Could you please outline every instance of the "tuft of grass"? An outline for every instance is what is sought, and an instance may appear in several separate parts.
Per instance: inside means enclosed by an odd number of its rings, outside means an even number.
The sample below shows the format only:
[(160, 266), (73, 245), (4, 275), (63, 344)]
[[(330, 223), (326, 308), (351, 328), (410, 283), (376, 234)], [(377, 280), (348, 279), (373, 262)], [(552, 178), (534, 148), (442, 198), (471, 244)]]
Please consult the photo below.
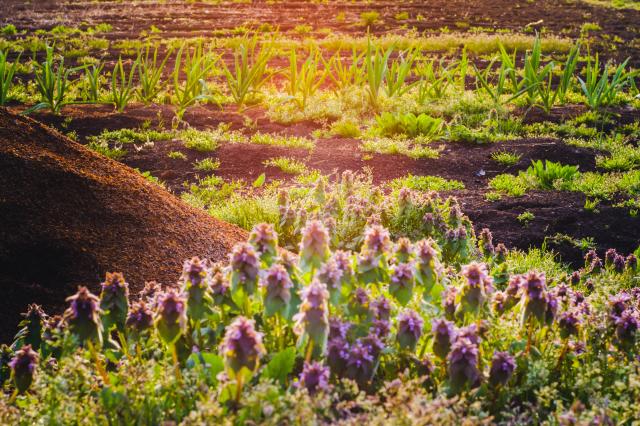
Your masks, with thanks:
[(198, 171), (208, 172), (212, 172), (216, 170), (220, 167), (220, 161), (217, 159), (209, 158), (205, 158), (194, 163), (194, 169)]
[(501, 151), (496, 151), (491, 154), (491, 159), (505, 166), (512, 166), (518, 163), (523, 155), (504, 150), (499, 150)]
[(250, 143), (264, 145), (277, 146), (289, 148), (302, 148), (312, 150), (315, 146), (315, 141), (313, 140), (302, 137), (279, 135), (267, 133), (262, 133), (258, 132), (251, 136), (249, 140)]
[(465, 188), (465, 184), (457, 180), (450, 180), (437, 176), (416, 176), (410, 174), (401, 178), (397, 178), (391, 181), (390, 185), (394, 190), (398, 190), (404, 187), (414, 190), (421, 191), (438, 191), (461, 190)]
[(167, 154), (167, 157), (171, 159), (182, 160), (187, 160), (187, 156), (183, 153), (179, 151), (172, 151)]
[(120, 147), (111, 148), (106, 141), (99, 141), (95, 140), (88, 143), (87, 146), (90, 149), (100, 154), (117, 161), (121, 160), (127, 153), (128, 151)]
[(304, 173), (309, 172), (305, 164), (292, 158), (288, 157), (278, 157), (266, 160), (262, 163), (266, 166), (277, 167), (283, 172), (289, 174), (296, 175), (300, 175)]
[(365, 11), (360, 14), (360, 22), (362, 26), (368, 27), (372, 26), (380, 21), (380, 14), (376, 11)]
[(517, 220), (525, 227), (529, 225), (529, 223), (535, 219), (535, 215), (531, 212), (530, 211), (526, 211), (517, 216)]

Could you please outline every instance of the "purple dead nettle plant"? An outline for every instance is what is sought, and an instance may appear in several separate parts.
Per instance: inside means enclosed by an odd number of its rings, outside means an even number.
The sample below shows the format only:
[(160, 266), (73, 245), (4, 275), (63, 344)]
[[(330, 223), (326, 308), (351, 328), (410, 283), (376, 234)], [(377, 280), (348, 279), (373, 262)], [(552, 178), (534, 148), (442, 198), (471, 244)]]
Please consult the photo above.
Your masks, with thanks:
[(348, 304), (348, 308), (350, 313), (354, 315), (361, 316), (367, 316), (370, 312), (370, 306), (371, 300), (369, 294), (365, 288), (361, 287), (357, 287), (352, 293)]
[(482, 228), (478, 241), (478, 244), (481, 252), (486, 259), (491, 258), (495, 252), (495, 248), (493, 244), (493, 237), (491, 231), (487, 228)]
[(261, 260), (266, 264), (269, 265), (275, 260), (278, 255), (278, 236), (273, 227), (273, 225), (265, 223), (255, 225), (249, 236), (248, 242), (254, 247)]
[(619, 273), (623, 273), (625, 270), (625, 264), (626, 266), (625, 257), (623, 256), (618, 254), (614, 257), (613, 264), (613, 268), (615, 272)]
[(249, 297), (255, 293), (258, 280), (260, 261), (255, 249), (251, 244), (245, 243), (240, 243), (234, 247), (230, 255), (231, 281), (232, 294), (241, 293), (239, 299), (248, 300)]
[(630, 353), (635, 346), (637, 333), (640, 323), (638, 316), (638, 312), (633, 309), (627, 309), (615, 320), (615, 330), (614, 343), (621, 349)]
[(300, 266), (302, 270), (306, 272), (312, 270), (318, 269), (326, 260), (330, 254), (329, 247), (329, 234), (327, 228), (319, 221), (313, 220), (308, 222), (302, 231), (302, 238), (300, 244)]
[(307, 344), (306, 360), (309, 361), (313, 355), (317, 356), (324, 353), (329, 331), (329, 322), (328, 317), (329, 311), (328, 304), (329, 294), (324, 284), (314, 280), (310, 285), (302, 289), (301, 294), (302, 302), (300, 306), (299, 311), (293, 318), (295, 322), (294, 330), (300, 337), (300, 342)]
[(449, 379), (449, 384), (453, 392), (458, 393), (468, 387), (477, 387), (480, 383), (481, 375), (478, 368), (479, 358), (478, 346), (467, 338), (458, 338), (453, 344), (447, 358), (447, 368)]
[(637, 257), (633, 254), (629, 254), (626, 259), (626, 269), (632, 272), (633, 273), (637, 272), (638, 268), (638, 262)]
[(613, 248), (609, 248), (605, 253), (605, 266), (608, 270), (614, 266), (614, 261), (616, 256), (618, 256), (618, 255), (617, 251)]
[(153, 327), (153, 313), (144, 300), (142, 300), (133, 303), (129, 311), (128, 316), (126, 321), (126, 325), (130, 331), (135, 336), (139, 336)]
[(330, 390), (329, 379), (330, 373), (329, 368), (318, 362), (315, 361), (310, 363), (306, 362), (300, 375), (297, 385), (306, 389), (310, 395), (314, 395), (319, 392), (325, 392)]
[(338, 305), (343, 296), (342, 287), (343, 272), (334, 259), (330, 258), (327, 262), (322, 265), (316, 274), (316, 278), (321, 282), (325, 283), (329, 291), (331, 298), (331, 304)]
[(375, 373), (377, 367), (378, 357), (384, 346), (377, 337), (371, 335), (364, 338), (358, 339), (349, 347), (348, 356), (346, 361), (345, 374), (346, 377), (355, 381), (362, 388), (366, 387)]
[(422, 335), (424, 322), (421, 316), (414, 310), (407, 309), (398, 315), (397, 324), (397, 340), (401, 349), (407, 349), (410, 351), (414, 351), (419, 340)]
[(441, 359), (445, 359), (449, 353), (451, 346), (456, 339), (456, 332), (454, 323), (444, 319), (434, 319), (432, 322), (432, 327), (431, 331), (433, 338), (433, 353)]
[(489, 383), (494, 387), (499, 385), (503, 386), (506, 385), (512, 376), (516, 368), (515, 358), (507, 352), (495, 351), (491, 363), (489, 375)]
[(39, 304), (30, 304), (28, 307), (27, 312), (20, 315), (24, 317), (19, 324), (20, 329), (16, 335), (14, 345), (18, 344), (23, 345), (30, 344), (36, 351), (40, 348), (44, 326), (47, 320), (47, 316)]
[(349, 354), (350, 346), (346, 338), (347, 337), (335, 336), (327, 342), (326, 357), (327, 363), (330, 368), (332, 373), (338, 376), (342, 376), (345, 371)]
[(285, 267), (279, 264), (273, 264), (267, 271), (265, 275), (261, 280), (261, 284), (264, 292), (264, 299), (265, 315), (268, 317), (279, 315), (284, 318), (288, 317), (291, 298), (291, 290), (293, 284)]
[(466, 280), (462, 288), (461, 297), (461, 304), (464, 312), (474, 313), (478, 313), (486, 301), (493, 290), (493, 278), (489, 276), (486, 264), (473, 262), (462, 267), (461, 274)]
[(560, 331), (560, 335), (562, 339), (567, 339), (571, 336), (577, 336), (579, 332), (581, 321), (579, 314), (573, 310), (568, 310), (560, 314), (558, 318), (558, 326)]
[(362, 252), (372, 253), (376, 257), (383, 259), (389, 251), (392, 245), (389, 232), (388, 230), (380, 225), (372, 225), (365, 230)]
[(221, 270), (217, 272), (213, 273), (210, 283), (212, 299), (215, 305), (223, 309), (223, 306), (232, 306), (233, 302), (231, 299), (231, 286), (226, 276)]
[(456, 287), (452, 286), (447, 286), (445, 289), (443, 294), (442, 305), (446, 319), (454, 322), (458, 306), (457, 301), (458, 291)]
[(186, 332), (187, 319), (186, 312), (186, 298), (175, 289), (169, 289), (158, 296), (156, 310), (154, 314), (154, 324), (161, 340), (166, 345), (175, 349), (175, 344), (181, 335)]
[(22, 393), (26, 392), (33, 382), (39, 359), (38, 353), (34, 351), (30, 345), (25, 345), (15, 353), (13, 359), (8, 363), (11, 370), (11, 377), (18, 393)]
[(404, 307), (412, 299), (415, 282), (414, 266), (413, 263), (401, 263), (392, 267), (391, 272), (390, 280), (388, 288), (389, 294), (392, 296)]
[(415, 269), (416, 273), (415, 276), (417, 282), (423, 287), (424, 295), (429, 295), (434, 287), (441, 279), (444, 274), (444, 269), (439, 259), (439, 249), (434, 240), (428, 239), (418, 241), (415, 246), (416, 256)]
[(393, 258), (396, 263), (407, 263), (414, 259), (414, 250), (413, 246), (411, 242), (408, 238), (402, 238), (398, 239), (396, 243), (393, 248)]
[(534, 318), (541, 324), (545, 324), (547, 317), (547, 311), (553, 308), (550, 304), (550, 298), (546, 286), (546, 278), (544, 273), (532, 272), (528, 272), (524, 277), (522, 284), (523, 298), (524, 307), (522, 320), (523, 324), (529, 321), (529, 319)]
[(83, 344), (90, 341), (94, 342), (100, 346), (102, 345), (103, 326), (100, 317), (99, 298), (91, 293), (86, 287), (79, 287), (78, 291), (75, 295), (71, 296), (66, 299), (70, 304), (64, 314), (65, 321), (71, 333), (78, 339), (79, 343)]
[(102, 312), (102, 319), (105, 331), (115, 327), (120, 333), (124, 331), (125, 324), (127, 317), (129, 306), (128, 297), (129, 299), (129, 286), (122, 273), (107, 273), (105, 280), (101, 285), (100, 304), (100, 308)]
[(381, 295), (379, 296), (370, 303), (370, 308), (373, 318), (380, 320), (389, 320), (391, 313), (391, 304), (387, 298)]
[(187, 315), (195, 324), (199, 331), (199, 323), (209, 311), (212, 302), (210, 285), (211, 273), (211, 269), (208, 260), (200, 260), (197, 256), (184, 262), (181, 280), (183, 292), (187, 300)]

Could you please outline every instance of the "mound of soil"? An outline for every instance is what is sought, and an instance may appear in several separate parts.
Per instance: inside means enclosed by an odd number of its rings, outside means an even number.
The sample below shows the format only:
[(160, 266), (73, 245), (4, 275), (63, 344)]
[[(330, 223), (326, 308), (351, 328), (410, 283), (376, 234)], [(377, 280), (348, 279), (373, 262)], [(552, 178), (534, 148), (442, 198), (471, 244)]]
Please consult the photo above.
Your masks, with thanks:
[(145, 280), (156, 280), (164, 284), (176, 283), (184, 259), (196, 255), (217, 261), (223, 259), (235, 243), (246, 238), (246, 233), (239, 228), (212, 218), (204, 212), (190, 207), (162, 188), (148, 181), (129, 167), (96, 154), (38, 122), (0, 109), (0, 271), (0, 286), (4, 294), (0, 304), (0, 341), (8, 341), (15, 331), (20, 314), (31, 301), (42, 304), (48, 312), (61, 312), (66, 296), (73, 293), (78, 285), (86, 285), (96, 292), (107, 270), (124, 272), (134, 294), (143, 286)]

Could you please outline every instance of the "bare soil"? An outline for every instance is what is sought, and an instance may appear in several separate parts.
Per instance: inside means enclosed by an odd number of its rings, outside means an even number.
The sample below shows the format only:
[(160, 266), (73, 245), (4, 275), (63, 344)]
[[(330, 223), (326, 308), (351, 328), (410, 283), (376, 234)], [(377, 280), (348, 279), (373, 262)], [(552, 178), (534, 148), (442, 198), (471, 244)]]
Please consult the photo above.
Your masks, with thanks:
[(218, 261), (224, 259), (234, 244), (246, 238), (246, 233), (237, 227), (217, 220), (204, 213), (183, 203), (173, 195), (150, 183), (129, 167), (100, 156), (54, 131), (31, 119), (13, 115), (0, 108), (0, 263), (3, 297), (0, 301), (0, 341), (6, 341), (15, 332), (20, 313), (32, 302), (43, 304), (47, 312), (61, 312), (65, 297), (73, 293), (78, 285), (86, 285), (96, 292), (107, 270), (124, 272), (134, 294), (144, 285), (145, 280), (154, 280), (171, 285), (177, 281), (183, 260), (196, 255)]

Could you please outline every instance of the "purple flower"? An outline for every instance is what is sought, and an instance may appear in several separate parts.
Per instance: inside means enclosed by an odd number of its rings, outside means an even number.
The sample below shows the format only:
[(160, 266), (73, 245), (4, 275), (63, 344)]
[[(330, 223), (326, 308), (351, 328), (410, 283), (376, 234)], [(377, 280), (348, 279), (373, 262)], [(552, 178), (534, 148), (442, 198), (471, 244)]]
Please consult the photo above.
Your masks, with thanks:
[(393, 250), (395, 259), (397, 263), (407, 263), (412, 259), (413, 255), (413, 247), (411, 241), (407, 238), (402, 238), (398, 239), (395, 245)]
[(448, 371), (450, 386), (454, 392), (458, 392), (468, 385), (472, 387), (479, 385), (480, 379), (480, 373), (478, 369), (478, 347), (466, 338), (455, 340), (447, 357), (448, 365)]
[(149, 329), (153, 326), (153, 315), (151, 311), (147, 306), (145, 301), (142, 300), (133, 304), (129, 312), (126, 322), (126, 326), (133, 330), (136, 333), (141, 333)]
[(211, 292), (213, 300), (216, 305), (221, 305), (226, 304), (230, 302), (230, 284), (222, 272), (216, 272), (213, 276), (211, 280)]
[(577, 335), (579, 330), (578, 328), (580, 324), (580, 319), (575, 311), (566, 311), (561, 313), (558, 320), (558, 325), (560, 330), (560, 334), (563, 339), (565, 339), (573, 335)]
[(356, 381), (360, 387), (365, 387), (372, 377), (375, 366), (375, 358), (371, 351), (371, 346), (364, 343), (360, 340), (357, 340), (354, 344), (350, 346), (346, 363), (346, 369), (345, 373), (346, 377)]
[(507, 352), (496, 351), (493, 356), (489, 376), (489, 382), (494, 386), (506, 384), (512, 376), (516, 367), (515, 359)]
[(294, 286), (285, 267), (279, 264), (274, 264), (269, 269), (261, 282), (261, 286), (264, 288), (265, 294), (264, 298), (265, 314), (269, 317), (278, 313), (286, 318), (288, 312), (291, 295), (290, 289)]
[[(456, 334), (456, 340), (461, 339), (467, 339), (475, 345), (479, 345), (481, 342), (481, 334), (485, 335), (484, 334), (487, 330), (487, 326), (486, 322), (481, 322), (481, 328), (475, 323), (470, 324), (467, 326), (459, 329)], [(481, 321), (486, 321), (485, 319)]]
[(416, 263), (415, 261), (416, 276), (417, 282), (423, 286), (425, 293), (430, 292), (432, 288), (438, 280), (443, 274), (443, 268), (438, 256), (438, 251), (436, 243), (432, 240), (421, 240), (416, 243)]
[(594, 262), (594, 261), (599, 260), (599, 258), (595, 250), (590, 250), (585, 256), (585, 268), (589, 268)]
[(17, 390), (21, 393), (25, 392), (30, 386), (33, 380), (36, 368), (37, 368), (39, 357), (37, 353), (33, 351), (31, 345), (26, 345), (16, 352), (14, 358), (8, 363), (12, 371), (12, 377)]
[(107, 273), (105, 280), (101, 285), (102, 290), (100, 297), (100, 308), (103, 313), (103, 322), (105, 329), (109, 329), (113, 326), (122, 331), (126, 321), (128, 310), (129, 286), (122, 273)]
[(455, 327), (453, 323), (444, 319), (435, 319), (432, 321), (433, 347), (433, 351), (435, 355), (442, 359), (446, 358), (450, 350), (452, 344), (456, 339), (456, 334)]
[(387, 320), (390, 318), (391, 308), (390, 301), (382, 295), (371, 301), (370, 308), (373, 315), (376, 319)]
[(576, 286), (580, 283), (581, 279), (581, 275), (579, 271), (575, 271), (571, 274), (570, 281), (572, 285), (572, 286)]
[(254, 294), (259, 270), (259, 258), (253, 246), (247, 243), (239, 243), (234, 247), (230, 256), (231, 276), (231, 284), (234, 292), (240, 287), (247, 295)]
[(332, 372), (337, 375), (342, 375), (344, 373), (349, 355), (350, 347), (346, 339), (337, 337), (329, 340), (326, 351), (326, 356), (327, 362)]
[(627, 258), (626, 259), (626, 268), (632, 272), (636, 272), (638, 268), (638, 262), (637, 257), (633, 254), (629, 254)]
[(493, 237), (491, 231), (487, 228), (483, 228), (481, 231), (478, 242), (481, 251), (484, 257), (488, 258), (492, 256), (495, 252), (495, 248), (493, 244)]
[(506, 246), (502, 243), (500, 243), (496, 245), (495, 250), (495, 261), (500, 264), (505, 262), (508, 254), (508, 250)]
[(389, 286), (389, 293), (403, 306), (407, 304), (412, 298), (414, 285), (414, 267), (412, 263), (402, 263), (394, 266), (392, 269)]
[(605, 267), (609, 268), (613, 266), (615, 258), (618, 254), (616, 250), (613, 248), (611, 248), (606, 251), (605, 256)]
[(255, 225), (250, 234), (248, 242), (253, 246), (262, 260), (268, 263), (273, 259), (277, 257), (278, 243), (278, 237), (273, 227), (273, 225), (265, 223), (262, 223)]
[(161, 339), (167, 345), (173, 345), (178, 339), (186, 330), (186, 301), (182, 295), (178, 293), (173, 289), (169, 289), (158, 297), (155, 315), (154, 316), (154, 323)]
[[(14, 344), (24, 345), (29, 344), (36, 350), (40, 348), (42, 337), (42, 333), (44, 325), (47, 319), (47, 316), (42, 309), (40, 305), (34, 304), (30, 304), (28, 307), (27, 312), (21, 314), (24, 318), (19, 324), (20, 330), (17, 335)], [(0, 386), (2, 382), (0, 378)]]
[(473, 262), (462, 267), (461, 271), (461, 275), (465, 277), (467, 281), (466, 285), (463, 287), (461, 300), (464, 307), (469, 311), (477, 311), (483, 304), (487, 298), (487, 294), (491, 293), (493, 286), (493, 279), (488, 275), (487, 266), (483, 263)]
[(370, 333), (382, 339), (386, 338), (389, 334), (391, 330), (391, 326), (388, 320), (384, 319), (374, 319), (370, 328)]
[(353, 293), (349, 304), (349, 308), (352, 313), (356, 315), (365, 315), (369, 313), (370, 298), (365, 288), (361, 287), (357, 287)]
[(631, 349), (635, 345), (636, 333), (640, 324), (639, 323), (638, 316), (636, 312), (630, 309), (627, 309), (615, 320), (615, 342), (620, 347), (627, 350)]
[(79, 287), (78, 291), (75, 295), (71, 296), (66, 299), (70, 304), (69, 308), (65, 311), (64, 316), (70, 330), (78, 339), (82, 343), (90, 339), (100, 344), (102, 343), (102, 323), (100, 319), (99, 299), (94, 295), (85, 287)]
[(201, 260), (196, 256), (191, 259), (184, 262), (182, 278), (183, 291), (187, 299), (187, 314), (193, 321), (198, 321), (204, 318), (210, 306), (210, 282), (211, 270), (206, 260)]
[(546, 279), (544, 273), (530, 272), (525, 275), (523, 285), (522, 283), (525, 299), (525, 310), (523, 319), (526, 320), (532, 316), (542, 323), (547, 321), (547, 311), (549, 307), (550, 298), (546, 290)]
[(327, 228), (319, 221), (313, 220), (308, 222), (302, 231), (302, 237), (300, 245), (300, 260), (304, 270), (306, 266), (319, 267), (321, 263), (325, 261), (329, 255), (329, 234)]
[(302, 289), (301, 294), (302, 303), (300, 305), (299, 312), (292, 318), (295, 322), (294, 330), (299, 336), (305, 334), (313, 341), (314, 347), (314, 351), (324, 352), (329, 331), (328, 308), (328, 304), (329, 294), (324, 284), (314, 280), (310, 285)]
[(352, 325), (349, 321), (343, 321), (337, 317), (331, 317), (329, 321), (329, 339), (334, 339), (338, 338), (346, 341), (348, 332)]
[(390, 234), (385, 228), (379, 225), (373, 225), (365, 230), (363, 246), (362, 251), (371, 253), (375, 256), (379, 256), (388, 252), (391, 245)]
[(424, 322), (418, 313), (412, 310), (406, 310), (398, 315), (397, 326), (398, 329), (397, 334), (397, 338), (400, 348), (407, 348), (411, 351), (415, 350), (416, 345), (421, 337)]
[(317, 362), (313, 362), (311, 363), (305, 362), (302, 372), (299, 377), (299, 384), (305, 388), (306, 388), (310, 395), (314, 395), (319, 391), (329, 391), (329, 368)]
[(162, 289), (160, 284), (155, 281), (146, 281), (143, 288), (138, 294), (139, 300), (143, 300), (153, 306), (155, 305), (157, 295), (161, 293)]
[(457, 288), (453, 286), (449, 286), (445, 289), (442, 303), (446, 318), (453, 321), (455, 319), (455, 315), (457, 308), (456, 300), (457, 296)]
[(492, 307), (495, 312), (499, 315), (503, 314), (506, 310), (506, 302), (507, 298), (506, 293), (498, 291), (498, 292), (494, 293), (492, 301)]
[(255, 331), (255, 322), (239, 315), (226, 329), (225, 335), (221, 345), (221, 354), (224, 358), (227, 371), (236, 374), (243, 368), (247, 368), (250, 372), (254, 372), (258, 367), (260, 359), (266, 352), (262, 342), (262, 334)]
[(618, 273), (623, 273), (625, 269), (625, 260), (624, 256), (618, 254), (614, 257), (613, 262), (613, 266), (614, 270)]
[(608, 302), (610, 310), (609, 315), (610, 319), (614, 322), (621, 316), (624, 311), (626, 311), (629, 305), (630, 298), (629, 294), (624, 291), (610, 297)]
[(322, 282), (326, 284), (329, 290), (333, 294), (339, 295), (339, 293), (344, 272), (338, 265), (334, 259), (330, 259), (322, 265), (316, 275), (317, 279)]

